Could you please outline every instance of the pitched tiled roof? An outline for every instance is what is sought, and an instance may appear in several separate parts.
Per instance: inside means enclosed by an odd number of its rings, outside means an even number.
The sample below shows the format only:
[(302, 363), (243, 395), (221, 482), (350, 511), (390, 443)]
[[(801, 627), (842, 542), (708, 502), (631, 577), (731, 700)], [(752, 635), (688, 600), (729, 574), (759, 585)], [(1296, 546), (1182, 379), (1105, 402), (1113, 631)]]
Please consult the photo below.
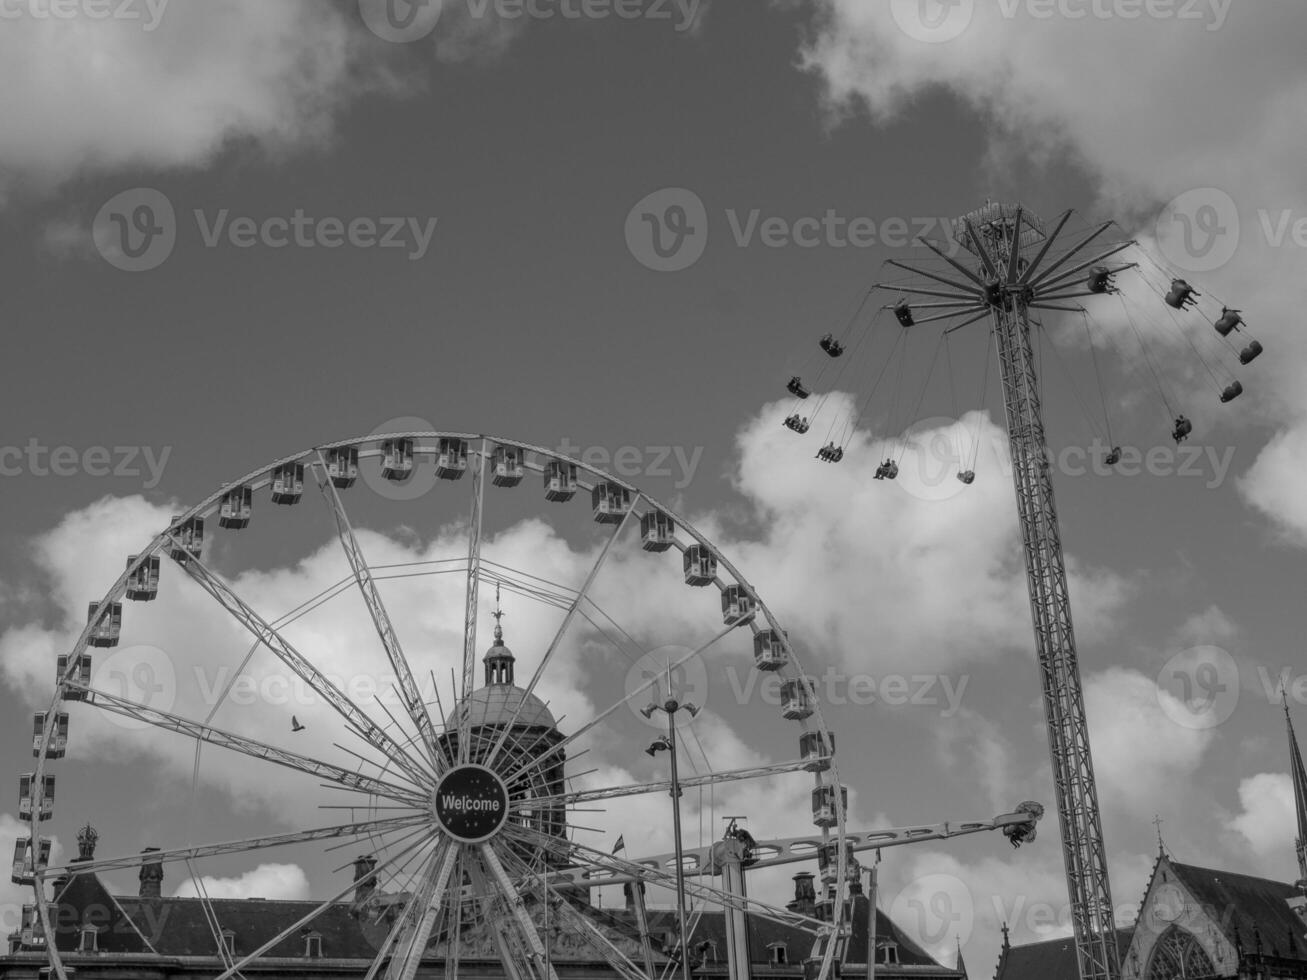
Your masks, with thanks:
[[(897, 944), (899, 964), (904, 969), (898, 974), (891, 965), (877, 968), (878, 975), (889, 977), (900, 975), (926, 975), (945, 978), (961, 977), (959, 973), (943, 966), (896, 926), (884, 912), (877, 909), (877, 943), (891, 940)], [(770, 956), (770, 946), (779, 943), (785, 944), (790, 963), (797, 963), (807, 956), (813, 940), (811, 933), (801, 928), (756, 917), (751, 917), (749, 930), (750, 958), (753, 963), (768, 963)], [(851, 933), (844, 960), (846, 964), (865, 965), (868, 934), (868, 905), (865, 896), (856, 896)], [(698, 942), (711, 941), (717, 945), (719, 956), (724, 958), (726, 947), (726, 927), (724, 915), (718, 911), (703, 914), (692, 934), (691, 946)], [(675, 912), (658, 910), (650, 913), (650, 930), (654, 933), (676, 931)]]
[[(94, 872), (73, 876), (59, 894), (62, 913), (69, 925), (59, 932), (59, 949), (69, 951), (77, 947), (81, 923), (90, 909), (100, 930), (99, 949), (107, 953), (156, 953), (164, 957), (216, 956), (217, 944), (202, 901), (197, 898), (112, 897)], [(211, 899), (210, 904), (220, 928), (234, 932), (236, 957), (251, 952), (317, 909), (318, 902), (257, 899)], [(369, 914), (358, 915), (348, 903), (335, 903), (321, 912), (309, 927), (321, 936), (321, 956), (331, 959), (373, 959), (390, 925)], [(954, 980), (962, 975), (938, 963), (881, 912), (877, 910), (877, 940), (893, 940), (898, 946), (898, 964), (878, 966), (878, 975), (887, 978), (913, 976)], [(792, 972), (810, 952), (814, 936), (803, 928), (751, 916), (749, 926), (750, 957), (755, 964), (769, 964), (772, 946), (783, 943), (787, 950), (787, 972)], [(715, 945), (718, 966), (725, 971), (727, 949), (725, 916), (720, 911), (701, 914), (693, 931), (690, 948), (707, 940)], [(608, 934), (639, 941), (634, 913), (621, 909), (601, 909), (581, 906), (586, 916)], [(867, 943), (868, 907), (866, 897), (855, 897), (854, 920), (844, 963), (864, 965)], [(675, 911), (652, 908), (647, 915), (658, 961), (667, 962), (659, 940), (677, 932)], [(267, 957), (304, 958), (304, 928), (270, 948)]]
[(99, 949), (106, 952), (123, 953), (148, 952), (148, 941), (122, 906), (120, 901), (109, 893), (96, 874), (74, 874), (59, 884), (54, 893), (61, 912), (51, 911), (51, 924), (56, 936), (56, 947), (62, 951), (71, 951), (78, 948), (83, 924), (88, 922), (98, 929), (97, 944)]
[[(1071, 936), (1057, 939), (1006, 948), (1001, 955), (995, 980), (1075, 980), (1079, 975), (1075, 942)], [(1124, 956), (1134, 932), (1134, 927), (1117, 928), (1118, 951)]]
[(1297, 894), (1296, 888), (1289, 884), (1246, 875), (1170, 862), (1177, 877), (1194, 896), (1230, 941), (1234, 942), (1236, 926), (1245, 951), (1254, 952), (1254, 929), (1261, 937), (1264, 949), (1270, 953), (1273, 944), (1281, 956), (1287, 955), (1289, 933), (1296, 935), (1300, 956), (1307, 957), (1307, 928), (1287, 904), (1287, 899)]
[[(216, 954), (216, 941), (200, 900), (196, 898), (132, 898), (119, 898), (121, 906), (150, 940), (156, 951), (163, 956), (211, 956)], [(317, 908), (319, 902), (252, 899), (212, 899), (211, 904), (220, 928), (229, 929), (235, 934), (235, 951), (238, 956), (247, 954)], [(348, 904), (340, 903), (329, 907), (313, 921), (310, 928), (322, 936), (322, 956), (329, 958), (373, 958), (388, 926), (354, 917)], [(302, 957), (305, 952), (305, 939), (296, 932), (265, 954), (274, 957)]]

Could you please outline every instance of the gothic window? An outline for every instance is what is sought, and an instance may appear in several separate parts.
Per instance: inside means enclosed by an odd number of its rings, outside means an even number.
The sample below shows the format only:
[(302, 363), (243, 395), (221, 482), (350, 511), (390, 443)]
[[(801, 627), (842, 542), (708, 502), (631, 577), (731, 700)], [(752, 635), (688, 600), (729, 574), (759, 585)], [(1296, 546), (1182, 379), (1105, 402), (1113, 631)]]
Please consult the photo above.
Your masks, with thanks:
[(1216, 971), (1209, 957), (1193, 935), (1188, 931), (1172, 925), (1158, 938), (1149, 959), (1145, 980), (1194, 980), (1215, 975)]

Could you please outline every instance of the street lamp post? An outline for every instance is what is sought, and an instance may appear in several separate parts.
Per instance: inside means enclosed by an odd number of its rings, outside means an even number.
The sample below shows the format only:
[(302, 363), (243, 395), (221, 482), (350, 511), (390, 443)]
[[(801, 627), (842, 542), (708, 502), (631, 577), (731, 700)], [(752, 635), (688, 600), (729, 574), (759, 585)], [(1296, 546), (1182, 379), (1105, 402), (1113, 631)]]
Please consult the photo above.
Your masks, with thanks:
[(668, 698), (662, 703), (653, 702), (641, 710), (644, 717), (650, 718), (656, 710), (665, 712), (668, 720), (668, 734), (655, 740), (646, 751), (651, 757), (664, 750), (669, 751), (671, 763), (671, 794), (673, 801), (674, 844), (676, 868), (677, 906), (680, 935), (680, 952), (683, 980), (691, 980), (686, 914), (682, 836), (679, 803), (681, 792), (679, 783), (677, 753), (676, 717), (677, 711), (687, 711), (693, 718), (700, 710), (691, 702), (679, 702), (671, 693), (669, 677)]

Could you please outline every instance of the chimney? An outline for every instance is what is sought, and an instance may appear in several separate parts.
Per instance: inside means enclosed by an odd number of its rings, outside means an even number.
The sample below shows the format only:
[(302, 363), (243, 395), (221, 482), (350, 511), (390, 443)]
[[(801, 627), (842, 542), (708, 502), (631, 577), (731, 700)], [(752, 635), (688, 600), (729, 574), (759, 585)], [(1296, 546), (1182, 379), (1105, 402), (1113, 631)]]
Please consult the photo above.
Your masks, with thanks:
[(816, 896), (814, 884), (814, 874), (810, 872), (800, 872), (792, 877), (795, 884), (795, 896), (793, 901), (787, 904), (787, 910), (804, 915), (813, 916), (816, 911)]
[[(354, 871), (354, 881), (357, 882), (373, 871), (377, 863), (376, 857), (369, 855), (360, 855), (355, 860), (353, 865)], [(360, 904), (368, 900), (375, 893), (377, 886), (376, 877), (355, 886), (354, 894), (354, 902)]]
[(645, 893), (645, 885), (643, 881), (639, 881), (634, 883), (628, 882), (623, 885), (623, 891), (625, 902), (625, 909), (628, 911), (634, 911), (635, 907), (635, 894), (634, 889), (638, 886), (642, 899)]
[[(148, 861), (143, 859), (139, 874), (140, 885), (139, 896), (143, 898), (161, 898), (161, 884), (164, 877), (163, 865), (161, 861)], [(146, 847), (141, 852), (143, 856), (159, 851), (159, 847)]]

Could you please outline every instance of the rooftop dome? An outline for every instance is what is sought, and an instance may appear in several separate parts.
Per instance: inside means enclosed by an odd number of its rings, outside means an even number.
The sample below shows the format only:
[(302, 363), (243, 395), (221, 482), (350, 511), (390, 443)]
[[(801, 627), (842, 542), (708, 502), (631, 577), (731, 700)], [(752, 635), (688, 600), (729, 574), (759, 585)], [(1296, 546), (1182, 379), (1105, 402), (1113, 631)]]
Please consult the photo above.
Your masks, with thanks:
[(555, 718), (544, 703), (537, 697), (513, 685), (495, 684), (473, 691), (455, 711), (452, 720), (455, 725), (464, 718), (464, 711), (470, 712), (469, 722), (472, 727), (513, 724), (514, 726), (552, 728), (556, 727)]

